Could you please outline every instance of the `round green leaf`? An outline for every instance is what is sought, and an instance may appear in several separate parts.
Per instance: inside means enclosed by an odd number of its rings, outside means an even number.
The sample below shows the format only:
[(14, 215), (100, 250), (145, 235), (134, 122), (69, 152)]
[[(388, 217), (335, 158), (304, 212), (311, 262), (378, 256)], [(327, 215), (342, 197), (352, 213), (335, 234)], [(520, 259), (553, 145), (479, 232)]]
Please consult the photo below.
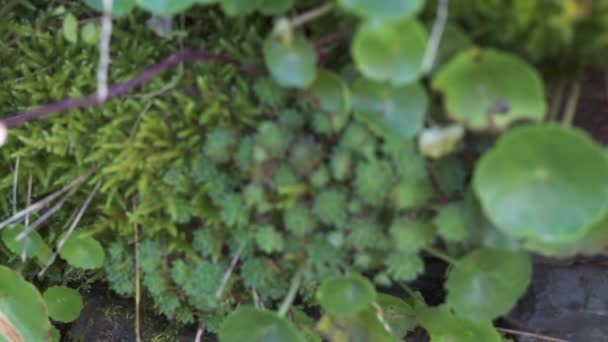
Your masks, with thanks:
[(530, 250), (543, 255), (557, 257), (572, 257), (578, 254), (586, 254), (591, 255), (601, 253), (608, 244), (608, 215), (602, 221), (595, 225), (588, 233), (578, 240), (565, 243), (551, 243), (534, 240), (529, 240), (525, 242), (525, 247)]
[(45, 263), (52, 257), (52, 251), (39, 234), (38, 232), (34, 231), (29, 233), (27, 238), (19, 241), (17, 240), (17, 236), (23, 231), (24, 227), (23, 225), (17, 225), (17, 226), (6, 228), (2, 233), (2, 239), (7, 248), (16, 255), (20, 255), (22, 252), (25, 245), (27, 248), (27, 256), (37, 258), (40, 263)]
[(560, 127), (556, 125), (536, 125), (517, 128), (504, 135), (493, 150), (485, 155), (478, 164), (474, 176), (474, 187), (486, 215), (496, 226), (510, 236), (551, 243), (570, 242), (582, 237), (599, 221), (603, 218), (608, 209), (608, 161), (604, 150), (585, 133), (577, 129)]
[(415, 15), (424, 5), (424, 0), (338, 0), (339, 5), (345, 9), (365, 18), (391, 19)]
[(422, 61), (424, 57), (428, 37), (424, 28), (416, 19), (407, 19), (405, 20), (384, 22), (378, 20), (366, 22), (359, 27), (353, 39), (352, 48), (352, 55), (358, 70), (366, 77), (375, 81), (389, 81), (395, 85), (402, 85), (416, 81), (422, 75)]
[(489, 319), (479, 322), (470, 321), (454, 315), (447, 308), (443, 307), (425, 307), (417, 312), (417, 317), (420, 323), (427, 331), (432, 342), (440, 341), (451, 342), (476, 342), (480, 341), (487, 342), (502, 342), (503, 340), (500, 335), (496, 330)]
[(274, 312), (247, 307), (242, 307), (227, 317), (219, 328), (219, 340), (223, 342), (240, 342), (244, 341), (253, 342), (277, 342), (281, 341), (298, 342), (305, 342), (305, 340), (297, 330), (291, 321), (278, 316)]
[(508, 313), (527, 289), (532, 275), (532, 265), (528, 254), (522, 251), (518, 252), (498, 249), (481, 249), (466, 256), (455, 265), (449, 274), (445, 285), (447, 292), (447, 305), (455, 311), (457, 315), (475, 321), (489, 321)]
[(441, 237), (447, 241), (464, 241), (470, 236), (473, 231), (473, 227), (470, 226), (466, 216), (467, 214), (465, 204), (457, 202), (456, 203), (452, 203), (447, 206), (440, 209), (437, 216), (433, 220), (435, 224), (438, 228), (438, 232)]
[(355, 315), (370, 306), (376, 300), (376, 294), (374, 286), (364, 277), (357, 275), (346, 275), (344, 276), (338, 276), (327, 279), (322, 283), (317, 291), (317, 299), (324, 310), (330, 314), (338, 317), (342, 317)]
[(307, 87), (315, 80), (316, 74), (316, 55), (315, 50), (311, 43), (301, 36), (296, 36), (289, 42), (284, 43), (274, 37), (270, 37), (264, 42), (263, 51), (266, 64), (269, 69), (271, 74), (276, 80), (280, 84), (287, 87)]
[(461, 53), (438, 71), (432, 82), (432, 87), (444, 94), (448, 115), (454, 120), (463, 123), (473, 130), (490, 129), (504, 129), (513, 122), (520, 119), (535, 120), (541, 120), (545, 114), (546, 108), (543, 83), (541, 77), (535, 69), (519, 58), (510, 54), (491, 49), (487, 50), (472, 49)]
[(331, 113), (346, 113), (350, 111), (351, 102), (350, 101), (350, 91), (345, 83), (340, 76), (333, 72), (326, 70), (319, 70), (316, 79), (310, 88), (311, 91), (318, 101), (321, 109)]
[(67, 261), (72, 266), (87, 269), (93, 269), (101, 267), (104, 263), (105, 255), (104, 251), (101, 245), (97, 240), (90, 236), (82, 233), (76, 233), (69, 237), (60, 252), (61, 257)]
[(51, 341), (51, 325), (48, 319), (48, 312), (44, 302), (38, 290), (30, 283), (26, 281), (19, 275), (7, 267), (0, 265), (0, 341)]
[(291, 9), (294, 4), (295, 0), (261, 0), (261, 2), (258, 6), (258, 10), (262, 13), (266, 15), (277, 15), (282, 14), (286, 12)]
[(326, 315), (322, 317), (317, 326), (317, 330), (330, 341), (353, 341), (386, 342), (399, 342), (401, 340), (387, 330), (384, 323), (379, 320), (378, 313), (374, 307), (369, 308), (353, 316), (342, 318), (338, 318), (330, 315)]
[(156, 15), (169, 15), (178, 13), (183, 11), (187, 9), (193, 5), (197, 0), (136, 0), (138, 6)]
[(74, 321), (78, 318), (83, 307), (83, 300), (80, 294), (76, 291), (65, 286), (56, 286), (48, 288), (44, 293), (43, 297), (46, 303), (50, 317), (56, 321), (67, 323)]
[[(127, 14), (134, 8), (136, 4), (135, 0), (113, 0), (111, 13), (115, 16), (122, 16)], [(86, 4), (92, 8), (99, 11), (103, 11), (103, 0), (85, 0)]]
[(53, 325), (51, 332), (51, 341), (54, 342), (60, 342), (61, 340), (61, 334), (59, 330), (55, 327)]
[(358, 79), (353, 86), (353, 108), (358, 118), (365, 122), (380, 135), (407, 138), (413, 137), (423, 126), (424, 118), (428, 105), (428, 97), (423, 87), (417, 83), (404, 86), (395, 87), (385, 83), (380, 83), (364, 79)]

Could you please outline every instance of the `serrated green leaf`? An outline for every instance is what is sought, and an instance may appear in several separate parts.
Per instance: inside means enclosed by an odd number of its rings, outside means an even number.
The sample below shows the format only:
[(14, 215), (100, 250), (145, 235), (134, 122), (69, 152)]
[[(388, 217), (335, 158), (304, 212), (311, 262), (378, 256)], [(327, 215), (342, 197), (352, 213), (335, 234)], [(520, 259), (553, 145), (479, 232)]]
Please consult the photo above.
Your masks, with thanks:
[(466, 219), (466, 209), (462, 203), (452, 203), (447, 206), (440, 209), (438, 214), (433, 221), (438, 228), (438, 232), (441, 237), (447, 241), (464, 241), (469, 235), (473, 231)]
[(84, 269), (95, 269), (100, 267), (104, 264), (105, 255), (104, 251), (100, 243), (92, 237), (84, 233), (76, 233), (69, 237), (60, 252), (60, 256), (68, 262), (72, 266)]
[[(113, 0), (112, 7), (112, 12), (111, 10), (112, 15), (120, 17), (129, 13), (135, 8), (136, 4), (136, 0)], [(85, 0), (86, 4), (98, 11), (103, 11), (103, 0)]]
[(358, 70), (367, 78), (380, 82), (388, 81), (397, 86), (414, 82), (422, 75), (422, 62), (425, 52), (427, 41), (427, 34), (423, 26), (413, 18), (397, 21), (369, 21), (362, 24), (358, 29), (353, 39), (352, 46), (352, 55)]
[(371, 305), (376, 300), (376, 294), (374, 286), (364, 277), (357, 275), (346, 275), (342, 276), (338, 276), (324, 280), (317, 291), (317, 298), (322, 308), (330, 314), (336, 317), (344, 317), (356, 315)]
[(65, 323), (72, 322), (78, 318), (83, 307), (83, 300), (80, 294), (76, 291), (65, 286), (54, 286), (49, 288), (44, 292), (43, 297), (48, 308), (49, 314), (53, 320)]
[(407, 17), (414, 15), (424, 7), (425, 0), (338, 0), (338, 4), (345, 9), (350, 11), (362, 17), (370, 19), (391, 19)]
[(432, 87), (444, 94), (448, 115), (454, 120), (464, 124), (468, 127), (475, 130), (488, 129), (504, 129), (517, 120), (542, 120), (546, 111), (544, 88), (541, 77), (535, 69), (519, 58), (508, 53), (490, 49), (486, 50), (472, 49), (459, 54), (437, 72), (432, 83)]
[(7, 267), (0, 265), (0, 327), (0, 340), (13, 341), (44, 341), (46, 342), (51, 340), (51, 325), (48, 319), (48, 312), (42, 297), (36, 288), (30, 283), (26, 281), (19, 275)]
[(289, 42), (282, 42), (271, 35), (264, 43), (263, 48), (264, 57), (266, 64), (271, 74), (278, 83), (286, 87), (294, 87), (301, 88), (309, 86), (315, 80), (316, 74), (316, 53), (311, 43), (301, 36), (296, 36)]
[(337, 131), (343, 128), (349, 118), (348, 114), (351, 108), (351, 96), (350, 91), (345, 83), (340, 76), (333, 72), (322, 69), (317, 72), (317, 77), (310, 87), (310, 90), (318, 102), (321, 109), (329, 113), (334, 127)]
[(518, 252), (496, 249), (482, 249), (467, 255), (456, 264), (449, 273), (445, 286), (447, 293), (447, 304), (458, 316), (475, 321), (485, 321), (492, 320), (508, 313), (515, 305), (519, 299), (525, 292), (530, 282), (532, 274), (532, 266), (530, 258), (526, 252)]
[(402, 252), (407, 253), (416, 253), (434, 242), (436, 232), (435, 228), (430, 223), (414, 220), (408, 217), (399, 217), (392, 222), (390, 229), (391, 236), (397, 249)]
[(512, 237), (529, 239), (549, 243), (565, 243), (578, 240), (591, 230), (595, 224), (603, 218), (608, 208), (608, 159), (603, 148), (590, 139), (587, 134), (575, 128), (565, 128), (554, 125), (540, 125), (516, 128), (504, 135), (493, 150), (485, 155), (478, 164), (474, 176), (474, 189), (479, 197), (484, 212), (497, 227)]
[(270, 225), (266, 225), (259, 228), (255, 235), (256, 242), (260, 249), (261, 250), (267, 253), (279, 252), (283, 250), (284, 246), (284, 240), (282, 235), (274, 229), (274, 227)]
[(353, 86), (353, 108), (357, 118), (363, 121), (374, 131), (381, 136), (395, 138), (411, 138), (422, 128), (428, 104), (428, 97), (423, 87), (419, 83), (403, 86), (395, 87), (385, 83), (380, 83), (364, 79), (358, 79)]
[(419, 254), (406, 252), (404, 253), (396, 253), (390, 257), (385, 263), (387, 266), (387, 271), (391, 278), (400, 282), (407, 282), (415, 280), (424, 270), (425, 265)]
[(297, 330), (291, 321), (277, 316), (274, 312), (247, 307), (242, 307), (227, 317), (221, 325), (219, 332), (219, 339), (223, 342), (240, 342), (244, 341), (253, 342), (269, 342), (274, 341), (279, 342), (306, 342), (304, 338)]

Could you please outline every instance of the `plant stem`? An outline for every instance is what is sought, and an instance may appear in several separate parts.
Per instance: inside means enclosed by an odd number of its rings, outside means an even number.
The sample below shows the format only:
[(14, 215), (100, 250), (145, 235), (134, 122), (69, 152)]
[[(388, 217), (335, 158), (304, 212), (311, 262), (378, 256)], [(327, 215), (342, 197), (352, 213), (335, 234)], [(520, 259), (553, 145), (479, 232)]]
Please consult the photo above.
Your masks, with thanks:
[(242, 243), (234, 255), (228, 268), (223, 277), (220, 285), (216, 291), (215, 296), (217, 300), (221, 299), (224, 290), (231, 276), (243, 250), (244, 250), (245, 244), (246, 243)]
[(13, 223), (20, 220), (27, 215), (31, 213), (39, 210), (43, 208), (55, 199), (74, 188), (82, 183), (92, 174), (95, 169), (93, 167), (85, 174), (77, 178), (59, 190), (51, 194), (39, 201), (29, 206), (15, 214), (9, 218), (0, 223), (0, 230)]
[(522, 336), (533, 337), (533, 338), (545, 341), (556, 342), (569, 342), (566, 340), (552, 337), (540, 334), (516, 330), (497, 327), (496, 330), (506, 333), (516, 335)]
[(97, 94), (99, 102), (104, 102), (108, 95), (108, 87), (107, 82), (110, 63), (110, 43), (112, 32), (112, 18), (111, 13), (113, 5), (113, 0), (103, 0), (103, 13), (101, 21), (101, 34), (99, 46), (99, 59), (97, 75)]
[[(26, 206), (30, 207), (31, 203), (32, 189), (33, 181), (33, 177), (30, 175), (28, 178), (28, 184), (27, 193)], [(25, 263), (27, 259), (28, 246), (30, 242), (28, 238), (26, 238), (22, 243), (22, 248), (21, 259), (23, 263)], [(24, 231), (28, 229), (29, 229), (30, 221), (30, 214), (25, 215), (25, 220)]]
[(581, 89), (580, 81), (574, 81), (567, 101), (565, 110), (564, 115), (562, 119), (562, 124), (567, 127), (572, 125), (575, 116)]
[(424, 248), (425, 253), (426, 252), (437, 258), (442, 260), (449, 264), (454, 265), (458, 263), (458, 261), (445, 253), (433, 247), (428, 247)]
[(15, 165), (13, 183), (12, 202), (13, 210), (13, 214), (14, 216), (17, 212), (17, 200), (18, 184), (18, 180), (20, 161), (20, 157), (17, 157)]
[(139, 242), (139, 236), (137, 223), (133, 225), (134, 234), (135, 256), (135, 328), (136, 342), (142, 342), (141, 335), (140, 311), (141, 293), (141, 289), (140, 278), (141, 274), (140, 267)]
[(290, 20), (290, 24), (291, 28), (295, 28), (301, 26), (306, 23), (316, 19), (325, 15), (332, 10), (334, 5), (332, 3), (328, 3), (321, 6), (310, 10), (299, 15)]
[(547, 121), (553, 121), (557, 120), (561, 105), (562, 105), (565, 88), (565, 80), (560, 80), (557, 85), (554, 91), (553, 96), (551, 100), (550, 112)]
[(284, 299), (279, 309), (278, 314), (281, 317), (285, 317), (296, 295), (300, 285), (303, 275), (303, 269), (301, 269), (293, 276), (291, 283), (288, 293)]
[(425, 71), (430, 71), (434, 65), (435, 61), (440, 45), (441, 41), (448, 17), (449, 11), (449, 0), (439, 0), (437, 9), (436, 18), (432, 30), (431, 35), (428, 42), (422, 64), (422, 69)]

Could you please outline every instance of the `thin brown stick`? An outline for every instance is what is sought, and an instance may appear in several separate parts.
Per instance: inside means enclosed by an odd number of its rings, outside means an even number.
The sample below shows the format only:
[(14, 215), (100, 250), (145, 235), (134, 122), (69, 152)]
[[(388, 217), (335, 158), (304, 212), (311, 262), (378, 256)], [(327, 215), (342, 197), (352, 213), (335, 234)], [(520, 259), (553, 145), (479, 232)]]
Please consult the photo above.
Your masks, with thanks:
[(20, 157), (17, 157), (15, 164), (15, 167), (13, 176), (13, 188), (12, 197), (13, 215), (17, 213), (17, 200), (18, 184), (20, 164)]
[(243, 250), (244, 250), (245, 245), (246, 244), (242, 243), (234, 255), (228, 268), (224, 275), (220, 284), (220, 285), (216, 291), (215, 295), (216, 299), (220, 300), (222, 296), (226, 286), (231, 276)]
[(81, 176), (80, 176), (59, 190), (51, 194), (39, 201), (33, 204), (18, 212), (4, 221), (0, 222), (0, 230), (11, 224), (19, 221), (27, 215), (31, 213), (39, 210), (44, 207), (63, 194), (69, 191), (73, 188), (81, 184), (91, 175), (95, 168), (91, 168), (88, 172)]
[(99, 46), (99, 59), (97, 75), (97, 92), (98, 100), (101, 102), (105, 101), (108, 93), (107, 78), (108, 80), (108, 73), (111, 61), (110, 54), (110, 44), (112, 32), (112, 18), (111, 13), (113, 5), (113, 0), (103, 0), (103, 14), (101, 20), (101, 36)]
[(576, 113), (577, 107), (580, 97), (581, 90), (581, 86), (580, 81), (576, 80), (578, 81), (573, 81), (572, 88), (569, 96), (567, 100), (566, 106), (562, 120), (562, 124), (567, 127), (571, 126), (574, 120)]
[(320, 37), (314, 41), (314, 45), (318, 48), (322, 48), (327, 45), (335, 42), (352, 35), (355, 29), (351, 27), (346, 27), (339, 30), (332, 32)]
[[(52, 207), (44, 212), (35, 222), (31, 224), (27, 224), (24, 230), (15, 237), (17, 241), (24, 239), (33, 231), (34, 231), (44, 223), (57, 212), (61, 209), (68, 199), (76, 192), (77, 188), (76, 187), (72, 189), (63, 197)], [(26, 222), (28, 217), (26, 214)]]
[(203, 323), (200, 323), (199, 327), (198, 327), (194, 342), (201, 342), (203, 341), (203, 337), (206, 329)]
[(96, 92), (81, 98), (75, 98), (69, 97), (57, 102), (47, 104), (33, 110), (14, 114), (0, 121), (0, 125), (2, 125), (9, 129), (18, 127), (28, 122), (45, 118), (53, 114), (67, 112), (76, 109), (88, 107), (98, 106), (115, 97), (124, 95), (146, 83), (163, 72), (184, 62), (207, 62), (212, 61), (225, 64), (232, 64), (240, 67), (241, 63), (237, 60), (225, 55), (199, 50), (185, 49), (171, 55), (159, 63), (148, 68), (132, 79), (123, 83), (119, 83), (112, 86), (108, 89), (107, 97), (101, 102)]
[(505, 333), (522, 336), (532, 337), (540, 340), (554, 342), (570, 342), (570, 341), (563, 339), (548, 336), (540, 334), (529, 332), (522, 331), (511, 329), (496, 327), (497, 330)]
[(328, 3), (321, 6), (310, 10), (300, 14), (290, 20), (290, 24), (291, 28), (296, 28), (325, 15), (332, 11), (334, 7), (333, 3)]
[(431, 35), (428, 42), (422, 64), (422, 68), (425, 72), (431, 70), (435, 62), (436, 57), (438, 53), (441, 42), (441, 39), (447, 22), (449, 11), (449, 0), (439, 0), (435, 22), (432, 29)]
[(140, 280), (140, 268), (139, 245), (139, 238), (138, 227), (135, 223), (133, 226), (134, 232), (135, 256), (135, 328), (136, 342), (142, 342), (141, 335), (140, 312), (141, 291)]
[[(33, 177), (30, 175), (28, 178), (27, 197), (26, 202), (26, 206), (30, 207), (31, 203), (32, 189), (33, 181)], [(29, 239), (25, 239), (22, 244), (23, 248), (22, 246), (21, 260), (25, 263), (27, 259), (27, 254), (28, 246), (30, 242)], [(24, 231), (28, 229), (30, 224), (30, 214), (27, 214), (25, 217)]]

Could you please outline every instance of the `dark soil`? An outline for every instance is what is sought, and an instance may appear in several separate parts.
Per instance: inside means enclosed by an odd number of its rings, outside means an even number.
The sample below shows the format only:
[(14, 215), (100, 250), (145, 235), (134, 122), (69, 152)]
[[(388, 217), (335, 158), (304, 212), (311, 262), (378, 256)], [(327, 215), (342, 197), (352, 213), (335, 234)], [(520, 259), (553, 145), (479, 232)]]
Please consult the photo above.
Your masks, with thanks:
[[(515, 329), (543, 334), (573, 342), (604, 342), (608, 340), (608, 263), (589, 263), (573, 264), (553, 262), (549, 263), (536, 263), (533, 282), (527, 294), (507, 319)], [(520, 337), (519, 342), (531, 342), (542, 341), (541, 339), (529, 337)]]

